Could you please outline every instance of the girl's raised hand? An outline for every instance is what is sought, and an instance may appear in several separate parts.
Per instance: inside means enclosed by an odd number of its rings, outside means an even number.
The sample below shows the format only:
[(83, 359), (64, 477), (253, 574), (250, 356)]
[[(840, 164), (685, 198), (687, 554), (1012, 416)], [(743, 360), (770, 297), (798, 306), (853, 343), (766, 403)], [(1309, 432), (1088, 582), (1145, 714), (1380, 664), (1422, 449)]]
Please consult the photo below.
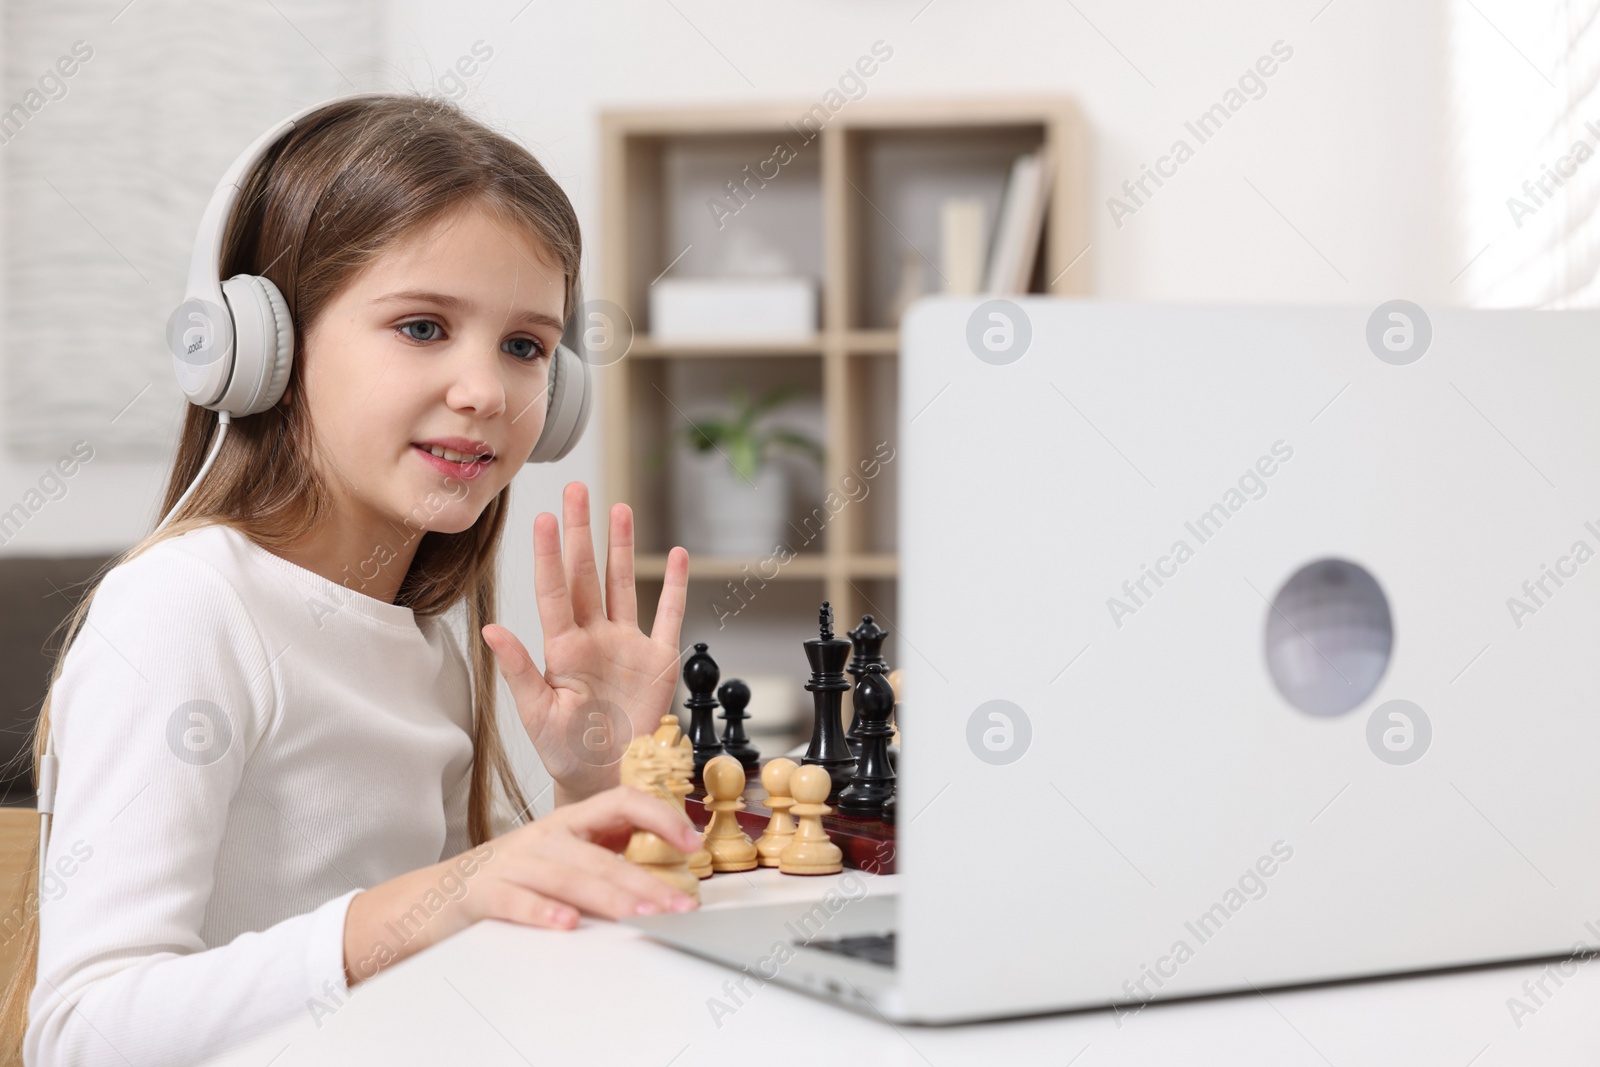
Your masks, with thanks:
[(545, 670), (541, 673), (520, 641), (507, 628), (489, 623), (482, 632), (514, 697), (522, 723), (555, 784), (557, 805), (582, 799), (617, 783), (621, 752), (632, 737), (653, 732), (671, 706), (681, 653), (679, 643), (687, 589), (688, 553), (679, 546), (671, 550), (651, 636), (646, 637), (638, 626), (635, 586), (633, 516), (626, 504), (615, 505), (610, 516), (604, 603), (590, 533), (588, 492), (582, 482), (571, 482), (564, 489), (565, 559), (555, 516), (541, 512), (534, 521), (535, 591), (544, 640)]

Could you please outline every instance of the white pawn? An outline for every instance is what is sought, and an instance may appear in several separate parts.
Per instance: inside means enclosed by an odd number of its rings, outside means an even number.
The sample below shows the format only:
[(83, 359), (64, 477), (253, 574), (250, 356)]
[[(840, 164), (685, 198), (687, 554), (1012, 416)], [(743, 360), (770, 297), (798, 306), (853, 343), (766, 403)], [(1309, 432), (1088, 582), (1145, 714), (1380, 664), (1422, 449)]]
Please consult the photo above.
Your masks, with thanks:
[(798, 827), (794, 837), (779, 856), (779, 869), (782, 874), (815, 875), (839, 873), (842, 869), (842, 852), (831, 840), (822, 825), (821, 817), (834, 810), (824, 802), (832, 786), (828, 770), (816, 764), (798, 767), (789, 777), (789, 792), (796, 802), (789, 811), (798, 818)]
[(756, 842), (759, 866), (778, 868), (782, 851), (792, 841), (797, 827), (788, 810), (796, 803), (789, 794), (789, 781), (798, 765), (791, 759), (780, 757), (769, 761), (762, 770), (761, 781), (768, 794), (766, 805), (772, 813), (764, 832)]
[(736, 758), (725, 754), (714, 757), (705, 764), (703, 776), (707, 791), (705, 806), (711, 815), (703, 837), (704, 845), (711, 856), (713, 870), (717, 872), (739, 872), (753, 870), (757, 865), (757, 849), (738, 822), (736, 813), (745, 806), (741, 798), (745, 785), (745, 774), (742, 766)]

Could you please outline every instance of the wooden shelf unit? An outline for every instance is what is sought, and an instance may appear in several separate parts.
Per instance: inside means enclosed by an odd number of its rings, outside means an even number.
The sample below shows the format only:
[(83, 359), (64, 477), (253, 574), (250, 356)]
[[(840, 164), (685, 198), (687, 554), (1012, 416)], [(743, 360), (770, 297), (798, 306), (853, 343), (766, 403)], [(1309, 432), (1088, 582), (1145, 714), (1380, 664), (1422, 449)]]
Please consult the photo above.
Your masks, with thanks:
[[(885, 257), (902, 255), (909, 223), (892, 220), (896, 172), (914, 182), (941, 169), (996, 183), (994, 203), (1016, 153), (1042, 147), (1053, 156), (1053, 180), (1032, 291), (1074, 296), (1088, 293), (1093, 272), (1089, 247), (1087, 129), (1074, 100), (1062, 96), (849, 102), (818, 130), (800, 125), (810, 103), (607, 111), (602, 114), (602, 292), (592, 294), (619, 305), (631, 320), (633, 340), (625, 358), (595, 370), (601, 383), (606, 502), (627, 501), (636, 511), (639, 581), (658, 584), (664, 574), (669, 516), (665, 468), (654, 471), (643, 459), (687, 418), (664, 386), (671, 368), (691, 360), (729, 374), (780, 374), (818, 385), (827, 455), (819, 484), (837, 489), (881, 440), (898, 445), (892, 403), (899, 348), (898, 330), (882, 319)], [(668, 203), (678, 162), (700, 151), (733, 161), (724, 168), (729, 179), (746, 179), (736, 160), (759, 165), (781, 141), (795, 153), (771, 181), (785, 182), (790, 212), (808, 211), (814, 182), (820, 232), (818, 333), (795, 341), (664, 343), (650, 337), (648, 289), (690, 251), (667, 240), (684, 207)], [(771, 580), (815, 583), (846, 629), (871, 610), (893, 631), (893, 583), (898, 573), (890, 509), (851, 504), (830, 517), (819, 547), (802, 548)], [(691, 582), (724, 585), (757, 570), (762, 560), (711, 558), (691, 549)], [(914, 210), (936, 233), (937, 215), (926, 192)], [(923, 237), (919, 253), (937, 275), (938, 244)], [(654, 613), (655, 594), (641, 589), (641, 612)], [(796, 216), (806, 242), (815, 241), (810, 220)], [(765, 184), (746, 207), (760, 208)], [(892, 460), (880, 476), (894, 479)]]

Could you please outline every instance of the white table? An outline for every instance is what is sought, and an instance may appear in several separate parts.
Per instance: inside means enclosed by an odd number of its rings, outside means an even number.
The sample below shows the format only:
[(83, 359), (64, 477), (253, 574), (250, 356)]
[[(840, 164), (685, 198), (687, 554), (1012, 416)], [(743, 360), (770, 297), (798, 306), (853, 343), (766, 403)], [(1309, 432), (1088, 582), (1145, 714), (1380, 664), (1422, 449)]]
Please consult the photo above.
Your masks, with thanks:
[[(1085, 1066), (1168, 1064), (1376, 1067), (1546, 1065), (1600, 1062), (1600, 961), (1585, 961), (1538, 1009), (1516, 1026), (1505, 1003), (1545, 969), (1542, 965), (1521, 965), (1153, 1005), (1120, 1018), (1109, 1009), (957, 1027), (895, 1026), (772, 983), (756, 989), (733, 1014), (714, 1022), (708, 1003), (737, 972), (650, 941), (632, 928), (586, 918), (575, 931), (552, 932), (492, 921), (477, 925), (387, 970), (355, 990), (345, 1005), (316, 1024), (310, 1013), (215, 1063), (229, 1067), (292, 1067), (315, 1064), (633, 1065), (660, 1067), (805, 1064), (809, 1067), (873, 1065), (1043, 1064)], [(748, 875), (719, 875), (701, 884), (704, 908), (730, 907), (742, 902), (818, 898), (836, 878), (791, 878), (763, 869)], [(890, 876), (876, 879), (873, 893), (894, 886)]]

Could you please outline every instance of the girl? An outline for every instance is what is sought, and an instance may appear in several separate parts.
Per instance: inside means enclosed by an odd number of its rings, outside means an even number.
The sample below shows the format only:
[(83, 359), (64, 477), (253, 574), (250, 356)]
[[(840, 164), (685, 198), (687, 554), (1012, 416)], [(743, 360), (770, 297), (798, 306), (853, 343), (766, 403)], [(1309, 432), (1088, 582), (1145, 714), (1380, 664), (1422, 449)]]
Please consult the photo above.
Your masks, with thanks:
[[(35, 770), (50, 723), (60, 770), (54, 823), (23, 964), (5, 992), (4, 1032), (28, 1063), (180, 1064), (212, 1055), (304, 1011), (325, 1015), (361, 980), (484, 917), (569, 930), (583, 913), (609, 918), (695, 905), (616, 853), (637, 826), (693, 851), (694, 829), (673, 807), (625, 786), (580, 743), (596, 713), (648, 733), (671, 706), (687, 577), (687, 553), (673, 548), (652, 636), (637, 627), (630, 510), (611, 511), (603, 603), (582, 484), (564, 490), (565, 545), (553, 514), (535, 518), (536, 597), (546, 644), (543, 673), (496, 617), (495, 567), (512, 482), (543, 428), (548, 369), (574, 297), (581, 248), (577, 219), (561, 188), (525, 150), (441, 100), (393, 95), (332, 102), (299, 121), (248, 174), (223, 236), (221, 276), (265, 275), (285, 296), (297, 353), (276, 405), (234, 421), (209, 472), (184, 499), (218, 430), (218, 412), (190, 405), (162, 508), (172, 519), (119, 557), (73, 614), (42, 712)], [(554, 782), (554, 812), (532, 822), (497, 732), (492, 654), (514, 695), (519, 716)]]

